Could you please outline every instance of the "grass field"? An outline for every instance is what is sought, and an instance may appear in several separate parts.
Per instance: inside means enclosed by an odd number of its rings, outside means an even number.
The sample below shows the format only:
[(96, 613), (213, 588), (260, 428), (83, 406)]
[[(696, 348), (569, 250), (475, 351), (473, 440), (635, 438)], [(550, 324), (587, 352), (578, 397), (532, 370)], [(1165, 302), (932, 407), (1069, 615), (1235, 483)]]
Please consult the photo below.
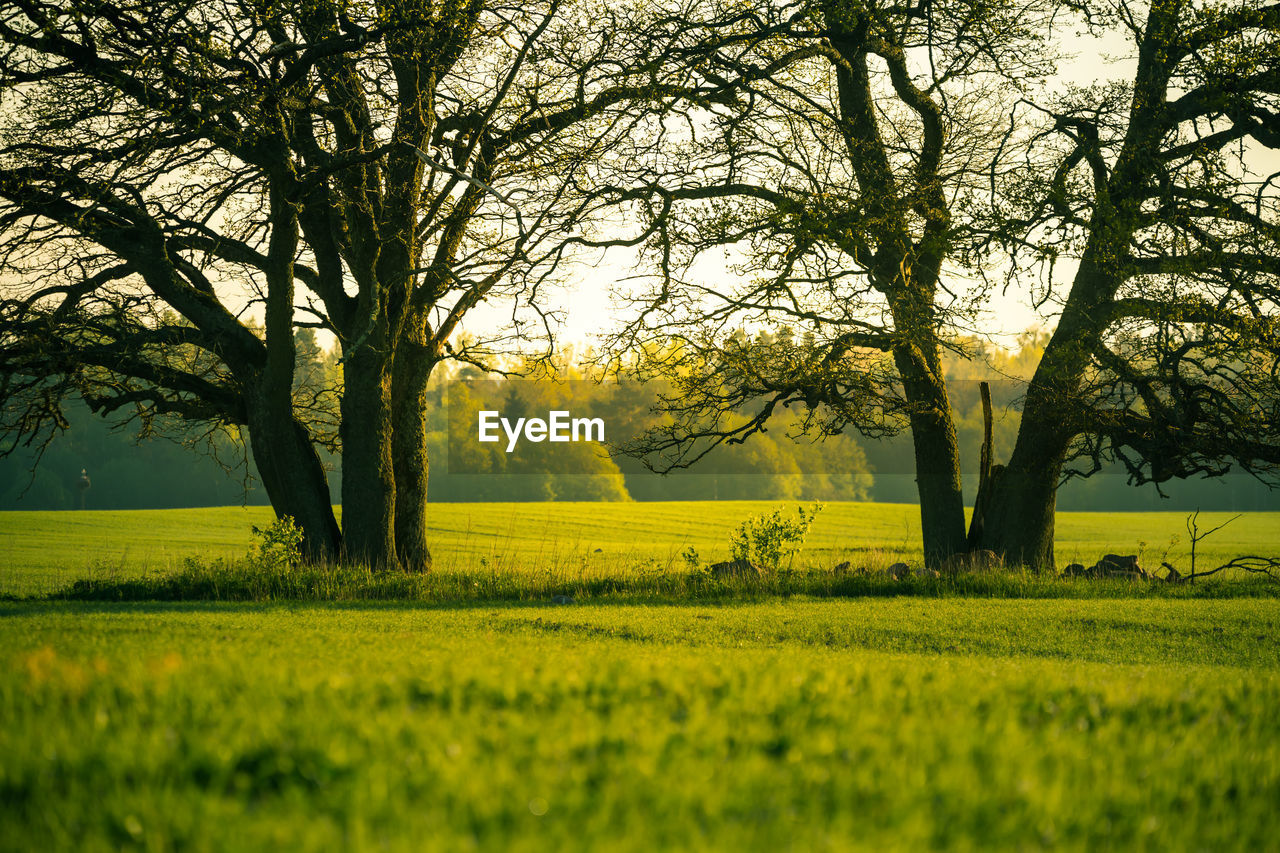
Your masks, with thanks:
[(867, 849), (1273, 849), (1280, 826), (1280, 652), (1275, 641), (1280, 609), (1273, 600), (1082, 602), (901, 599), (779, 602), (729, 607), (478, 607), (226, 605), (1, 605), (0, 847), (8, 849), (776, 850)]
[[(692, 545), (704, 559), (725, 559), (731, 532), (746, 518), (782, 506), (774, 502), (663, 502), (659, 503), (567, 503), (441, 504), (432, 506), (430, 540), (438, 569), (445, 572), (497, 567), (506, 572), (578, 572), (585, 560), (597, 575), (666, 570), (681, 563), (680, 552)], [(185, 557), (216, 558), (242, 555), (250, 542), (251, 525), (265, 526), (271, 518), (268, 508), (223, 508), (181, 510), (0, 513), (0, 594), (48, 593), (83, 577), (133, 577), (176, 570)], [(815, 522), (797, 566), (827, 568), (846, 559), (858, 566), (881, 568), (898, 560), (920, 562), (919, 517), (915, 505), (837, 503), (828, 505)], [(1105, 553), (1140, 553), (1153, 568), (1166, 558), (1185, 571), (1190, 551), (1183, 513), (1063, 513), (1059, 515), (1057, 557), (1060, 564), (1077, 561), (1090, 565)], [(1280, 543), (1280, 513), (1248, 513), (1200, 544), (1197, 560), (1202, 569), (1243, 553), (1274, 553)], [(1228, 513), (1204, 513), (1199, 520), (1204, 530), (1233, 517)]]
[[(874, 597), (878, 587), (793, 582), (714, 594), (690, 582), (642, 584), (686, 571), (678, 552), (692, 544), (706, 559), (724, 556), (729, 533), (741, 520), (775, 505), (737, 504), (445, 505), (434, 514), (434, 546), (442, 578), (432, 601), (69, 601), (41, 596), (89, 576), (140, 599), (161, 586), (128, 580), (180, 574), (182, 559), (241, 556), (266, 512), (231, 509), (122, 513), (0, 513), (0, 661), (0, 850), (819, 850), (1022, 849), (1275, 850), (1280, 825), (1280, 584), (1198, 584), (1210, 598), (1169, 598), (1189, 588), (1118, 582), (1008, 580), (981, 587), (896, 585), (907, 595)], [(874, 566), (917, 554), (914, 507), (847, 504), (827, 507), (810, 536), (802, 573), (846, 558)], [(1143, 549), (1153, 565), (1182, 531), (1167, 560), (1186, 561), (1182, 515), (1062, 516), (1059, 561)], [(1244, 517), (1200, 545), (1205, 563), (1247, 552), (1276, 553), (1280, 514)], [(658, 595), (580, 595), (573, 604), (552, 604), (546, 578), (617, 577)], [(474, 593), (467, 585), (480, 571), (503, 581)]]

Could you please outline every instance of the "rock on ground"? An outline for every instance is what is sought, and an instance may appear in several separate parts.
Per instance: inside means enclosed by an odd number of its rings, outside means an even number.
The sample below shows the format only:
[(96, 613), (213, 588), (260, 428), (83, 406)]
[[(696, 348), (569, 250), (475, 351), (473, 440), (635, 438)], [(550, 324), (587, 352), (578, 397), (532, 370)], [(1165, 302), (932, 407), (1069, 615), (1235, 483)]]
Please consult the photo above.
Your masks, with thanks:
[(713, 577), (721, 578), (732, 577), (742, 577), (759, 578), (762, 570), (748, 560), (740, 559), (715, 563), (710, 566), (710, 570)]

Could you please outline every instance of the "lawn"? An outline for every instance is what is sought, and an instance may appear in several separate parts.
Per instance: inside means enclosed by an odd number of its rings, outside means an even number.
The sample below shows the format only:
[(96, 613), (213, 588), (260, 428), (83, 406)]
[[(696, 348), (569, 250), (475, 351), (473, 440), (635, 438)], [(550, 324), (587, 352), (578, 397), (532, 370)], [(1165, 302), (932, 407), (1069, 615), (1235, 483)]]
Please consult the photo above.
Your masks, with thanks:
[[(266, 511), (237, 509), (0, 514), (0, 737), (0, 850), (569, 850), (1272, 849), (1280, 827), (1280, 583), (1218, 580), (1193, 586), (997, 575), (903, 582), (829, 572), (839, 558), (876, 568), (901, 557), (918, 561), (914, 507), (856, 504), (827, 506), (791, 574), (727, 583), (690, 570), (679, 552), (693, 545), (705, 560), (723, 557), (734, 526), (776, 504), (443, 504), (432, 514), (439, 571), (425, 578), (296, 571), (272, 586), (250, 571), (244, 587), (216, 560), (243, 554)], [(1182, 515), (1060, 515), (1060, 561), (1142, 549), (1145, 563), (1186, 563)], [(1200, 545), (1206, 564), (1245, 552), (1275, 554), (1280, 514), (1250, 514)], [(176, 589), (182, 602), (151, 600)]]
[(869, 849), (1268, 849), (1280, 830), (1280, 647), (1276, 642), (1280, 601), (1266, 600), (1151, 601), (791, 600), (720, 607), (607, 605), (531, 606), (33, 604), (0, 604), (0, 846), (7, 849), (774, 850)]

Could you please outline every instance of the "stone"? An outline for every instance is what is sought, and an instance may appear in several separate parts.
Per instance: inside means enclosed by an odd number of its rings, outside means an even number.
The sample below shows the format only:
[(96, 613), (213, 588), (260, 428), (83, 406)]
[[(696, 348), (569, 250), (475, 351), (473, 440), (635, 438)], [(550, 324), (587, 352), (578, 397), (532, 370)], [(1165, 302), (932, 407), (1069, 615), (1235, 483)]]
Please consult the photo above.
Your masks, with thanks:
[(991, 571), (1003, 568), (1004, 564), (1003, 558), (993, 551), (984, 549), (972, 552), (968, 555), (971, 568), (976, 571)]
[(1081, 563), (1076, 562), (1067, 565), (1062, 572), (1062, 576), (1067, 577), (1078, 577), (1085, 576), (1089, 570)]
[(1139, 566), (1137, 555), (1126, 555), (1106, 554), (1091, 568), (1092, 575), (1098, 577), (1148, 577), (1147, 573)]
[(710, 566), (710, 570), (713, 577), (722, 578), (758, 578), (762, 575), (760, 569), (748, 560), (739, 559), (715, 563)]
[(1111, 570), (1130, 571), (1140, 571), (1137, 555), (1125, 555), (1107, 554), (1099, 560), (1096, 566), (1100, 568), (1107, 568)]
[(896, 580), (901, 580), (911, 576), (911, 570), (907, 563), (898, 562), (889, 566), (886, 570), (886, 575)]
[(574, 600), (571, 596), (565, 595), (555, 595), (552, 599), (553, 604), (562, 605), (573, 604)]
[(831, 569), (832, 574), (849, 574), (852, 570), (852, 565), (850, 561), (843, 561)]

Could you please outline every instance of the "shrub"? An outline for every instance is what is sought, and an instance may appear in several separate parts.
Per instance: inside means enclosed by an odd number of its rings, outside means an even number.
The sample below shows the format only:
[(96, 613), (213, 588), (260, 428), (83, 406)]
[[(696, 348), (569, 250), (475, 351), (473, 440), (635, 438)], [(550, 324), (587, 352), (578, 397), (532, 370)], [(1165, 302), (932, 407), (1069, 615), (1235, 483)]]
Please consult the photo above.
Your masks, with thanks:
[(779, 569), (784, 558), (792, 558), (802, 547), (811, 525), (824, 506), (816, 501), (807, 511), (803, 506), (797, 508), (797, 518), (785, 517), (780, 509), (768, 514), (762, 514), (748, 519), (741, 524), (730, 540), (732, 560), (746, 560), (761, 568), (775, 571)]
[(297, 566), (301, 559), (301, 546), (303, 539), (303, 533), (290, 516), (283, 516), (263, 529), (253, 526), (252, 531), (254, 540), (246, 557), (246, 562), (249, 567), (273, 574), (286, 572)]

